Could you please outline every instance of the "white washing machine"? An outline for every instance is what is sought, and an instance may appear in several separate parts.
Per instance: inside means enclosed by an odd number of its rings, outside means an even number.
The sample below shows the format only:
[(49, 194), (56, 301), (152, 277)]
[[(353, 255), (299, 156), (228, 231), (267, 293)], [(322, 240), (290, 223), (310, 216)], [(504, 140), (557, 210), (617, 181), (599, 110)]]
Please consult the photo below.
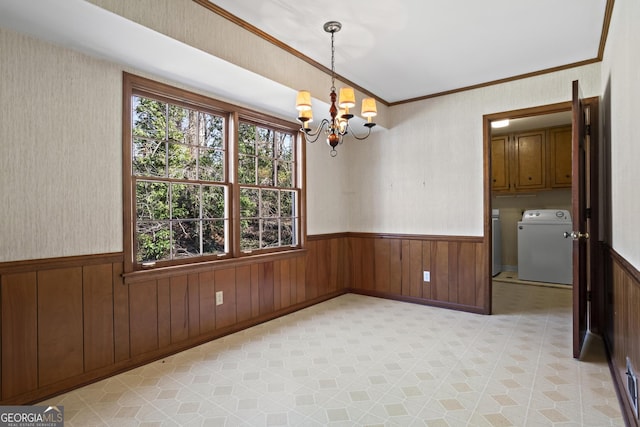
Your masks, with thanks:
[(517, 222), (518, 254), (518, 279), (525, 280), (565, 284), (572, 284), (572, 239), (563, 237), (565, 232), (571, 232), (573, 228), (570, 213), (566, 210), (550, 209), (526, 210), (521, 221)]

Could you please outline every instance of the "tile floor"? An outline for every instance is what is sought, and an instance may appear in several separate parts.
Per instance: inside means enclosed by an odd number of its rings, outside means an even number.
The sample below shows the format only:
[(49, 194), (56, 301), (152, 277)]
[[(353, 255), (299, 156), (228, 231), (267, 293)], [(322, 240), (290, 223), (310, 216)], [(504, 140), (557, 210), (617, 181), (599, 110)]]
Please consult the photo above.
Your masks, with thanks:
[(494, 282), (494, 315), (484, 316), (351, 294), (348, 294), (54, 398), (40, 404), (64, 405), (66, 426), (375, 426), (624, 426), (600, 339), (590, 336), (587, 342), (589, 350), (583, 362), (571, 359), (571, 290)]

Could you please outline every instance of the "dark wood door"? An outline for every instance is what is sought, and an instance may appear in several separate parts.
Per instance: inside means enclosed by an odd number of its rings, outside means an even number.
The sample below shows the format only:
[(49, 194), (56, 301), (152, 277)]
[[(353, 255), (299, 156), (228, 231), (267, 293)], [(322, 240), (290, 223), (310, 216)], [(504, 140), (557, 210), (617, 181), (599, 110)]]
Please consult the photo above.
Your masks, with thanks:
[(586, 171), (586, 151), (588, 134), (586, 128), (590, 122), (589, 111), (585, 106), (578, 81), (574, 81), (572, 88), (572, 206), (573, 231), (570, 236), (564, 236), (573, 239), (573, 358), (579, 358), (587, 331), (587, 292), (588, 288), (587, 263), (589, 231), (587, 217), (587, 197), (588, 183)]

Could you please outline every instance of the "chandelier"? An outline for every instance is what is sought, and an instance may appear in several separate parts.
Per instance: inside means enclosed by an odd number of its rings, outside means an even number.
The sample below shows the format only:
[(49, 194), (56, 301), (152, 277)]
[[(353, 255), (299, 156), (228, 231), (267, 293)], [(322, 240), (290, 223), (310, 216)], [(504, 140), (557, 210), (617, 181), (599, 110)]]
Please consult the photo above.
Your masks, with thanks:
[(330, 21), (323, 24), (324, 31), (331, 34), (331, 90), (329, 95), (331, 103), (329, 111), (330, 119), (323, 119), (314, 131), (308, 126), (313, 120), (310, 91), (302, 90), (297, 93), (296, 108), (298, 112), (298, 119), (302, 124), (301, 131), (305, 133), (307, 141), (312, 143), (318, 140), (319, 136), (324, 133), (327, 138), (327, 144), (332, 148), (330, 153), (333, 158), (337, 155), (336, 146), (343, 143), (343, 137), (351, 131), (351, 135), (358, 140), (364, 140), (370, 135), (372, 127), (376, 125), (371, 119), (377, 115), (376, 103), (374, 98), (366, 98), (362, 100), (361, 116), (368, 118), (364, 125), (367, 129), (367, 133), (363, 136), (359, 136), (351, 130), (349, 120), (354, 117), (348, 110), (356, 105), (354, 89), (350, 87), (341, 88), (339, 92), (339, 100), (336, 94), (334, 61), (335, 57), (334, 40), (335, 33), (341, 30), (342, 24), (336, 21)]

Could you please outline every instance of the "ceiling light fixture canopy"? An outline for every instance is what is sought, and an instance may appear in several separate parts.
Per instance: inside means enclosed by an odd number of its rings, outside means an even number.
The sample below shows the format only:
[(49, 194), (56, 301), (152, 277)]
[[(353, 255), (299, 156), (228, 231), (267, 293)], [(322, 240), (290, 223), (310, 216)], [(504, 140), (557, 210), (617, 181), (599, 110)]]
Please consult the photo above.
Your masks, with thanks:
[(313, 119), (310, 91), (304, 90), (299, 91), (296, 100), (296, 108), (298, 112), (298, 119), (302, 124), (301, 131), (305, 133), (307, 141), (312, 143), (316, 141), (323, 132), (327, 137), (327, 142), (331, 148), (331, 157), (337, 156), (336, 145), (342, 144), (344, 136), (348, 134), (350, 130), (353, 137), (359, 140), (367, 139), (371, 132), (371, 128), (376, 125), (371, 119), (377, 115), (376, 102), (374, 98), (366, 98), (362, 100), (361, 116), (368, 118), (364, 125), (367, 129), (367, 133), (363, 136), (356, 135), (350, 128), (349, 120), (354, 117), (348, 110), (356, 106), (354, 89), (350, 87), (344, 87), (339, 90), (339, 99), (336, 93), (335, 82), (335, 59), (334, 36), (336, 32), (340, 31), (342, 24), (336, 21), (330, 21), (323, 24), (324, 31), (331, 34), (331, 90), (329, 95), (331, 103), (329, 111), (330, 119), (323, 119), (314, 131), (309, 126)]

